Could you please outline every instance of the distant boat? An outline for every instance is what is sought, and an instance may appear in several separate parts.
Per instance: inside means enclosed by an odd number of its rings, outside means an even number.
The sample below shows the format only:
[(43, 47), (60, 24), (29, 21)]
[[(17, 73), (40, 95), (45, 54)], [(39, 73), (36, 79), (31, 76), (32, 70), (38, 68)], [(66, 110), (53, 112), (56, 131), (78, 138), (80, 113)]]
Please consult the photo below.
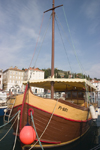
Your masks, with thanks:
[[(54, 31), (53, 29), (52, 31), (52, 57), (51, 78), (42, 80), (25, 81), (24, 84), (26, 84), (26, 88), (24, 94), (16, 95), (12, 96), (9, 100), (8, 102), (8, 107), (12, 109), (10, 110), (12, 111), (10, 116), (12, 117), (19, 111), (17, 110), (21, 110), (19, 127), (18, 128), (18, 134), (16, 135), (19, 135), (22, 128), (28, 123), (32, 126), (33, 126), (32, 120), (31, 119), (30, 112), (32, 112), (34, 119), (34, 121), (39, 138), (41, 143), (44, 148), (51, 148), (66, 145), (73, 142), (77, 140), (86, 133), (89, 129), (92, 122), (92, 115), (89, 108), (90, 104), (94, 107), (93, 108), (97, 105), (96, 103), (92, 104), (88, 99), (87, 93), (91, 91), (96, 91), (96, 89), (90, 82), (85, 79), (74, 79), (54, 78)], [(51, 90), (51, 99), (48, 99), (36, 96), (32, 94), (30, 86), (32, 86)], [(62, 98), (56, 99), (53, 98), (55, 92), (65, 92), (65, 100), (61, 99)], [(54, 0), (53, 1), (53, 7), (49, 10), (52, 10), (52, 16), (53, 20), (52, 26), (54, 30), (54, 16), (55, 12), (54, 13), (55, 8), (59, 7), (60, 6), (55, 7), (54, 4)], [(28, 145), (22, 144), (23, 150), (25, 147), (29, 148), (33, 146), (38, 139), (37, 137), (33, 143)], [(14, 132), (16, 132), (17, 124), (17, 123), (13, 125)], [(35, 146), (35, 148), (39, 148), (40, 146), (39, 142), (37, 142)], [(10, 105), (9, 104), (12, 104), (12, 106)]]
[(4, 116), (4, 109), (8, 108), (7, 107), (7, 102), (6, 104), (7, 100), (7, 96), (6, 92), (0, 91), (0, 117), (3, 116)]

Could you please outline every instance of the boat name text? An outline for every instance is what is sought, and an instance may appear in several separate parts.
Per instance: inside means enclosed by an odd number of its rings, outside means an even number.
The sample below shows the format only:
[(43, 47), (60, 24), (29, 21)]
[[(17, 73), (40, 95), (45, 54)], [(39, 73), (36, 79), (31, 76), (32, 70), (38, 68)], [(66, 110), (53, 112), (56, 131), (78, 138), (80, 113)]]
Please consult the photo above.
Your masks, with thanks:
[(60, 106), (57, 108), (63, 111), (66, 111), (67, 113), (68, 109), (67, 108)]

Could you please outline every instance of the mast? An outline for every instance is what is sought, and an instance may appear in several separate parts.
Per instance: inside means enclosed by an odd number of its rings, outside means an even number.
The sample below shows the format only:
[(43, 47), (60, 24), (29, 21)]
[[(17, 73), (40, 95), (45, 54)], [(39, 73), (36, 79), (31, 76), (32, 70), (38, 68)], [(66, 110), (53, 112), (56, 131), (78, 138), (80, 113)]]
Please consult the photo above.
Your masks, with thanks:
[[(54, 33), (55, 19), (55, 15), (54, 4), (54, 0), (53, 0), (52, 7), (52, 49), (51, 62), (51, 78), (54, 78)], [(55, 98), (54, 97), (54, 83), (55, 82), (51, 81), (51, 99)]]
[[(60, 5), (55, 7), (54, 4), (55, 0), (53, 0), (52, 3), (52, 8), (44, 12), (44, 13), (49, 11), (52, 10), (52, 48), (51, 61), (51, 78), (54, 78), (54, 34), (55, 20), (55, 8), (57, 8), (62, 6), (64, 5)], [(51, 99), (54, 99), (54, 81), (51, 81)]]

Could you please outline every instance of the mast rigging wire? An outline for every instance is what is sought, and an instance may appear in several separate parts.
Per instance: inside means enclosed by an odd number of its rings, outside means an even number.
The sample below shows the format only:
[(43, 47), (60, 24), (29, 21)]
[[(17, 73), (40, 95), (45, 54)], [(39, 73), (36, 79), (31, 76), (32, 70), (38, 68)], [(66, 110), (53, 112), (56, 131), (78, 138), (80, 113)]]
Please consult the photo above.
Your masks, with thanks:
[(80, 61), (79, 62), (79, 58), (78, 58), (76, 53), (75, 48), (71, 35), (68, 23), (67, 18), (65, 13), (64, 6), (62, 7), (63, 9), (63, 11), (65, 18), (68, 29), (70, 36), (73, 48), (74, 53), (77, 61), (79, 65), (80, 69), (82, 72), (83, 75), (83, 71), (84, 69)]
[(51, 14), (46, 28), (43, 38), (39, 51), (35, 62), (34, 65), (35, 68), (36, 64), (36, 63), (40, 52), (42, 47), (43, 42), (45, 38), (49, 25), (49, 24), (52, 14)]
[(31, 65), (33, 60), (34, 56), (37, 46), (39, 38), (41, 31), (42, 26), (44, 17), (44, 12), (43, 15), (42, 20), (40, 28), (39, 33), (36, 44), (33, 54), (29, 67), (29, 69)]
[(70, 63), (66, 49), (64, 43), (60, 30), (57, 22), (56, 18), (55, 18), (59, 32), (62, 42), (65, 52), (65, 53), (67, 57), (68, 62), (70, 67), (71, 73), (72, 71), (71, 64)]

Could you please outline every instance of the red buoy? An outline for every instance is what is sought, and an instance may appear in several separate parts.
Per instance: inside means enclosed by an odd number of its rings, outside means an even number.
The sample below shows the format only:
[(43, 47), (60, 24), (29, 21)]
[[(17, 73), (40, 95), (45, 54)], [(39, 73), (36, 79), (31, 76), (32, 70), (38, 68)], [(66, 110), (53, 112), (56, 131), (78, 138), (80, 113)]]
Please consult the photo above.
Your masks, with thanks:
[(28, 125), (27, 125), (23, 127), (21, 131), (19, 136), (22, 143), (27, 144), (31, 144), (33, 141), (34, 143), (34, 141), (36, 137), (36, 133), (32, 126)]

